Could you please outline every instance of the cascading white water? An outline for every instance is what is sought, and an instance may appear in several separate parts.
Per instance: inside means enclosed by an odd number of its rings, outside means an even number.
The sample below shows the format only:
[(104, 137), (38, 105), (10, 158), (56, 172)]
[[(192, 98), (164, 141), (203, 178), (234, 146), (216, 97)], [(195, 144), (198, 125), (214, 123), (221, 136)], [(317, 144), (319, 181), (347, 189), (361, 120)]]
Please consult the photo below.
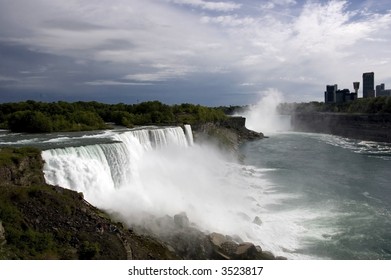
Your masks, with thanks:
[(186, 136), (189, 144), (192, 145), (194, 144), (193, 136), (191, 126), (187, 124), (185, 126), (184, 124), (185, 132)]
[(264, 196), (269, 187), (268, 182), (263, 179), (263, 170), (237, 164), (230, 161), (219, 151), (210, 146), (193, 145), (191, 126), (185, 126), (185, 131), (181, 128), (148, 128), (135, 131), (113, 132), (112, 137), (115, 143), (56, 149), (43, 151), (45, 179), (48, 183), (83, 192), (85, 199), (96, 206), (116, 214), (128, 225), (144, 225), (152, 217), (172, 216), (184, 211), (191, 221), (201, 230), (239, 236), (244, 240), (254, 242), (276, 253), (281, 253), (281, 249), (270, 233), (275, 231), (274, 226), (266, 232), (261, 229), (268, 229), (268, 224), (260, 226), (252, 221), (258, 216), (263, 219), (263, 206), (273, 201), (273, 195)]
[(179, 127), (175, 128), (169, 128), (160, 129), (146, 129), (130, 131), (113, 134), (112, 137), (118, 143), (92, 145), (86, 146), (55, 149), (47, 150), (42, 153), (46, 163), (44, 171), (46, 181), (51, 184), (60, 185), (64, 187), (88, 193), (98, 193), (102, 190), (107, 189), (119, 188), (128, 186), (137, 175), (137, 163), (143, 155), (145, 153), (153, 149), (166, 147), (173, 145), (180, 147), (185, 147), (189, 145), (183, 130)]

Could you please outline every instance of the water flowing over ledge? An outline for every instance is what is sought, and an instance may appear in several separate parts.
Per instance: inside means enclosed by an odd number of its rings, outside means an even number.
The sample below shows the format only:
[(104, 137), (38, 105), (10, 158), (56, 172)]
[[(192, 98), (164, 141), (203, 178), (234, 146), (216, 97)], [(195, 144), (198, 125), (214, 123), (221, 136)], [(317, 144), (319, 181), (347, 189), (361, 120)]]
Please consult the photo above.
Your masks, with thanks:
[[(137, 172), (137, 161), (145, 153), (154, 149), (161, 149), (171, 145), (179, 147), (186, 147), (192, 144), (192, 136), (186, 135), (181, 127), (170, 127), (158, 129), (153, 128), (128, 131), (112, 134), (111, 137), (115, 143), (110, 143), (73, 147), (51, 149), (41, 152), (46, 163), (44, 169), (46, 181), (50, 184), (57, 185), (83, 192), (99, 192), (99, 190), (121, 188), (131, 183), (129, 176)], [(191, 129), (187, 128), (187, 134), (191, 133)]]
[(86, 200), (92, 204), (109, 212), (129, 226), (147, 229), (158, 235), (166, 235), (170, 227), (161, 223), (168, 216), (173, 217), (179, 213), (184, 213), (190, 222), (189, 226), (205, 233), (217, 232), (236, 237), (238, 242), (249, 241), (279, 254), (283, 254), (273, 237), (273, 233), (261, 230), (262, 221), (260, 217), (262, 210), (260, 206), (266, 198), (262, 196), (262, 187), (268, 184), (261, 178), (264, 171), (248, 166), (244, 166), (234, 162), (213, 146), (193, 144), (193, 136), (191, 127), (187, 125), (183, 127), (157, 128), (146, 128), (138, 130), (119, 131), (110, 135), (114, 143), (102, 143), (94, 145), (49, 149), (41, 152), (45, 161), (44, 172), (47, 183), (64, 187), (83, 193)]

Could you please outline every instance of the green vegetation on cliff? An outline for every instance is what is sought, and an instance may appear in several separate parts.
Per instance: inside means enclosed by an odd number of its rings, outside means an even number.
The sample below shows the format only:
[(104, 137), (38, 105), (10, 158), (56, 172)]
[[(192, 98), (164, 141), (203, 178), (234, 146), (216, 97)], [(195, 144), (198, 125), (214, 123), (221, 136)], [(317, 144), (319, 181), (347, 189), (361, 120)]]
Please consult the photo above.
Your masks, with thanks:
[(0, 185), (10, 185), (8, 184), (23, 186), (25, 185), (28, 186), (32, 184), (45, 184), (44, 179), (42, 171), (43, 165), (43, 161), (41, 157), (41, 153), (38, 149), (30, 147), (19, 148), (21, 149), (7, 148), (0, 148), (0, 179), (1, 177)]
[(0, 104), (0, 127), (6, 129), (16, 132), (27, 132), (31, 133), (92, 130), (108, 128), (105, 123), (109, 122), (129, 127), (136, 125), (144, 125), (179, 124), (186, 123), (191, 124), (218, 121), (224, 120), (226, 117), (222, 110), (191, 104), (185, 104), (169, 106), (157, 101), (151, 101), (138, 104), (124, 104), (122, 103), (113, 105), (94, 102), (77, 102), (73, 103), (61, 102), (47, 103), (31, 101)]

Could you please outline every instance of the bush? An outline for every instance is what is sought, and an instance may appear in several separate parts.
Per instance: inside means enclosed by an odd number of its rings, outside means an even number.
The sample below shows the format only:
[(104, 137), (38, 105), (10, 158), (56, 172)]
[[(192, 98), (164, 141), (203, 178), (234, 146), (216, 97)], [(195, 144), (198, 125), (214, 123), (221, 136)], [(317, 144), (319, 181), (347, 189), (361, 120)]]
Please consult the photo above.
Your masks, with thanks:
[(91, 127), (102, 128), (105, 126), (104, 122), (98, 114), (94, 112), (86, 111), (77, 111), (73, 113), (72, 113), (70, 117), (71, 120), (75, 123), (79, 125), (84, 125), (88, 127)]
[(87, 241), (84, 241), (81, 246), (78, 253), (79, 253), (79, 259), (86, 260), (90, 260), (94, 258), (99, 252), (99, 244), (95, 243), (91, 243)]
[(16, 132), (42, 133), (43, 132), (51, 132), (53, 127), (51, 119), (46, 116), (41, 112), (26, 110), (28, 111), (19, 111), (14, 113), (9, 116), (8, 121), (8, 125), (10, 130)]

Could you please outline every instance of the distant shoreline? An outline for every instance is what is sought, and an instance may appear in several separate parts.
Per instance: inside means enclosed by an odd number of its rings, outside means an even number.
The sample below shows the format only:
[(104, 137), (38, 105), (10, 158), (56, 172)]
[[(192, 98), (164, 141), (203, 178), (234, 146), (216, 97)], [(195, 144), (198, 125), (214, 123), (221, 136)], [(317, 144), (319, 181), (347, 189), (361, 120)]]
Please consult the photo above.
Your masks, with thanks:
[(342, 113), (320, 112), (297, 112), (292, 114), (291, 119), (291, 123), (293, 131), (308, 132), (323, 133), (341, 136), (359, 140), (391, 143), (391, 114), (387, 113), (382, 114)]

